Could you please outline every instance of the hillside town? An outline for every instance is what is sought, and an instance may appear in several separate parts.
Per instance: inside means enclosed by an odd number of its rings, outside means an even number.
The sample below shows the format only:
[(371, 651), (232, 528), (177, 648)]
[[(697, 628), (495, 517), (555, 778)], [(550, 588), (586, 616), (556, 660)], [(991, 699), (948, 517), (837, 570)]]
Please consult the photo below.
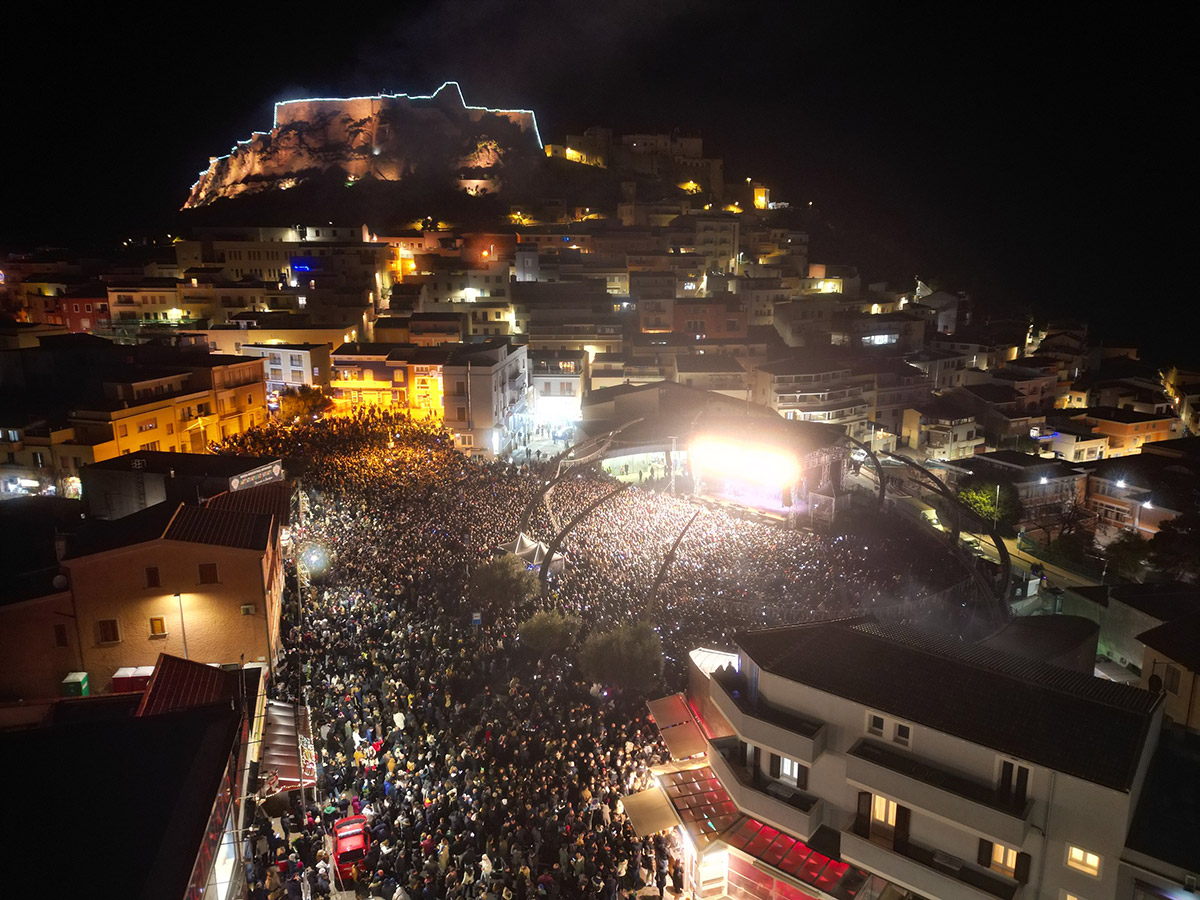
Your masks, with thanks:
[[(594, 129), (545, 142), (530, 111), (502, 111), (555, 187), (603, 179), (610, 191), (506, 199), (502, 147), (479, 144), (449, 185), (493, 216), (332, 221), (318, 208), (301, 224), (231, 215), (252, 164), (273, 166), (271, 191), (294, 189), (278, 138), (328, 100), (277, 104), (275, 127), (212, 162), (190, 194), (182, 233), (132, 238), (109, 253), (29, 248), (0, 260), (0, 516), (5, 581), (0, 591), (0, 753), (29, 761), (53, 743), (86, 748), (104, 777), (94, 801), (118, 819), (138, 808), (158, 844), (135, 848), (118, 833), (100, 837), (86, 855), (112, 897), (428, 900), (719, 900), (1174, 900), (1195, 894), (1200, 862), (1200, 360), (1159, 360), (1154, 348), (1102, 342), (1091, 323), (988, 309), (961, 283), (870, 281), (874, 260), (818, 256), (806, 204), (709, 156), (701, 137)], [(391, 170), (395, 97), (353, 98), (382, 132), (355, 145), (346, 191)], [(18, 803), (65, 804), (71, 787), (17, 787)], [(467, 106), (456, 84), (448, 108), (482, 129), (498, 111)]]

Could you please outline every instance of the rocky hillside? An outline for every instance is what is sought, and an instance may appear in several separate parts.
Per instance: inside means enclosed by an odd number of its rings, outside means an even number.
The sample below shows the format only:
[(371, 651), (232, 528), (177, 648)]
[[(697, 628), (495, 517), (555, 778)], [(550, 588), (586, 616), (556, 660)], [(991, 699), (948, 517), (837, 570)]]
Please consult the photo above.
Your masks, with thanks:
[(423, 182), (438, 181), (477, 196), (495, 194), (503, 187), (506, 171), (542, 157), (542, 144), (533, 112), (525, 110), (495, 110), (465, 105), (458, 83), (448, 82), (427, 98), (401, 94), (354, 98), (295, 100), (276, 104), (274, 126), (270, 132), (255, 132), (248, 141), (241, 141), (225, 156), (213, 158), (192, 189), (183, 209), (195, 209), (221, 199), (288, 190), (313, 179), (343, 178), (347, 184), (366, 181), (401, 182), (417, 174)]

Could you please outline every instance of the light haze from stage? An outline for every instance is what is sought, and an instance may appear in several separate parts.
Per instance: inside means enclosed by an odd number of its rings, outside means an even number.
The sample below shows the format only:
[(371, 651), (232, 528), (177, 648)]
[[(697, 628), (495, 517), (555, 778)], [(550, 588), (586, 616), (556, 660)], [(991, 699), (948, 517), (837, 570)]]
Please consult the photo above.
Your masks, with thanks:
[(759, 445), (712, 438), (699, 438), (689, 446), (689, 464), (696, 477), (712, 476), (735, 479), (751, 484), (778, 489), (796, 484), (800, 475), (800, 467), (796, 458), (789, 454)]

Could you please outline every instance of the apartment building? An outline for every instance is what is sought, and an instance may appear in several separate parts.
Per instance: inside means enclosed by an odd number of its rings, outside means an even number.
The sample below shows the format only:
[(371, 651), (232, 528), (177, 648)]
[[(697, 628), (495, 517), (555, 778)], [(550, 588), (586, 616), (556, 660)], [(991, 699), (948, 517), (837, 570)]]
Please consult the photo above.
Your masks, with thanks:
[(1091, 427), (1096, 434), (1105, 435), (1109, 438), (1108, 457), (1119, 457), (1140, 453), (1145, 444), (1173, 439), (1176, 435), (1174, 430), (1180, 421), (1171, 413), (1153, 413), (1110, 407), (1093, 407), (1071, 417), (1084, 425)]
[(329, 387), (339, 411), (347, 412), (372, 406), (407, 412), (415, 418), (438, 421), (454, 432), (457, 446), (466, 452), (501, 455), (532, 425), (528, 348), (524, 345), (510, 345), (505, 338), (473, 344), (446, 344), (436, 347), (419, 347), (412, 344), (352, 343), (342, 345), (332, 353), (333, 378)]
[(801, 359), (792, 358), (758, 364), (752, 373), (753, 379), (754, 401), (777, 411), (783, 418), (843, 426), (852, 437), (859, 437), (864, 431), (868, 416), (868, 404), (861, 384), (852, 382), (852, 365), (835, 360), (810, 357)]
[(249, 343), (241, 345), (240, 355), (265, 360), (266, 364), (266, 385), (268, 392), (276, 392), (303, 387), (329, 387), (331, 375), (331, 345), (327, 343)]
[[(698, 896), (728, 896), (744, 900), (791, 898), (978, 900), (1152, 900), (1181, 897), (1187, 870), (1171, 848), (1147, 851), (1137, 813), (1160, 799), (1165, 784), (1147, 774), (1162, 763), (1158, 749), (1163, 710), (1161, 695), (906, 627), (881, 625), (868, 617), (739, 633), (736, 655), (694, 650), (689, 695), (680, 716), (656, 715), (677, 761), (659, 776), (669, 815), (691, 833), (692, 878)], [(699, 820), (690, 781), (701, 772), (702, 798), (715, 798)], [(701, 719), (692, 746), (678, 740), (695, 714)]]
[(581, 399), (590, 387), (590, 371), (588, 355), (585, 351), (541, 351), (535, 350), (528, 353), (529, 360), (532, 410), (535, 424), (559, 427), (576, 422), (581, 418)]
[[(0, 692), (6, 696), (49, 697), (59, 694), (59, 682), (72, 671), (88, 672), (92, 693), (107, 693), (119, 668), (152, 666), (162, 652), (208, 663), (261, 662), (271, 666), (280, 648), (279, 627), (283, 578), (281, 543), (290, 520), (291, 486), (286, 481), (261, 482), (258, 461), (213, 464), (225, 477), (207, 479), (207, 483), (223, 482), (225, 490), (198, 504), (194, 492), (186, 503), (177, 499), (215, 457), (158, 454), (156, 459), (134, 456), (123, 473), (115, 462), (97, 476), (97, 498), (115, 517), (64, 520), (28, 547), (43, 582), (38, 590), (7, 592), (0, 606), (0, 626), (11, 639), (0, 665)], [(277, 460), (263, 478), (281, 478)], [(178, 460), (179, 470), (162, 471), (160, 463)]]
[(945, 461), (970, 458), (984, 442), (984, 438), (973, 415), (946, 401), (936, 399), (923, 404), (905, 409), (902, 418), (901, 435), (904, 445), (923, 454), (926, 458)]

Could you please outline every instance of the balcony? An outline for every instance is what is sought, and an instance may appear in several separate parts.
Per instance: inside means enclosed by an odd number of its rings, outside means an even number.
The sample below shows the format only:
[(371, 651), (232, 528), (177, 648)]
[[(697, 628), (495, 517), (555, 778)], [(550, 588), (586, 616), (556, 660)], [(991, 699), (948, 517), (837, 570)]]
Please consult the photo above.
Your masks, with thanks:
[(709, 762), (722, 784), (742, 813), (769, 823), (794, 836), (806, 840), (824, 823), (824, 803), (820, 800), (744, 766), (738, 759), (739, 744), (736, 738), (721, 738), (710, 741)]
[(711, 693), (713, 702), (743, 740), (764, 747), (810, 766), (825, 749), (826, 729), (824, 724), (795, 714), (750, 701), (747, 690), (738, 675), (715, 673), (710, 681), (714, 688)]
[(911, 842), (902, 850), (871, 840), (865, 823), (857, 822), (841, 834), (841, 853), (843, 861), (865, 868), (922, 896), (955, 898), (959, 900), (1017, 900), (1021, 886), (1014, 882), (981, 872), (956, 857), (922, 847)]
[(971, 828), (1009, 846), (1023, 846), (1028, 830), (1028, 814), (1033, 801), (1016, 802), (1013, 797), (999, 793), (995, 788), (864, 738), (852, 746), (846, 755), (846, 777), (849, 782), (871, 792), (884, 794), (900, 803), (952, 823), (970, 823)]

